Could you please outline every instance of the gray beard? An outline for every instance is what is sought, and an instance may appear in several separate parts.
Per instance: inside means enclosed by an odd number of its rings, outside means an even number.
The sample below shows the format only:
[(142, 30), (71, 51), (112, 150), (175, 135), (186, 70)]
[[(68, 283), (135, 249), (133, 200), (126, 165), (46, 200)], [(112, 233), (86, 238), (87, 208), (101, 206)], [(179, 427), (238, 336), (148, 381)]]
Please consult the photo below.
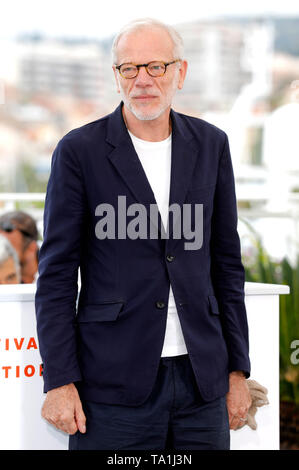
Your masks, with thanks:
[(135, 109), (135, 108), (130, 101), (125, 95), (122, 90), (121, 88), (120, 90), (120, 94), (123, 101), (126, 106), (138, 120), (147, 121), (148, 121), (156, 119), (162, 115), (169, 105), (167, 105), (156, 112), (154, 113), (147, 113), (147, 114), (141, 111)]
[(148, 121), (156, 119), (162, 115), (165, 111), (171, 104), (173, 98), (176, 92), (179, 74), (179, 70), (177, 68), (177, 72), (173, 82), (173, 85), (168, 94), (166, 98), (166, 102), (164, 106), (163, 106), (157, 111), (155, 113), (147, 114), (135, 109), (132, 104), (126, 96), (121, 87), (119, 87), (122, 100), (127, 107), (132, 113), (136, 118), (142, 121)]

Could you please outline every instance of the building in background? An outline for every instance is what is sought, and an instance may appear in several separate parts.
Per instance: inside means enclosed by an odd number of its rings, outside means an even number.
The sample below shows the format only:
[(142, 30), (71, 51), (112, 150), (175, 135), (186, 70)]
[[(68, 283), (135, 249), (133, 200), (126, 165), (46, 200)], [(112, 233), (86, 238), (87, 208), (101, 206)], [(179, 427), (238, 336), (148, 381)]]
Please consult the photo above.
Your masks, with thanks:
[(90, 100), (98, 102), (104, 99), (104, 74), (103, 65), (106, 59), (99, 44), (80, 44), (69, 42), (64, 42), (46, 39), (42, 40), (27, 41), (20, 47), (19, 63), (18, 86), (22, 93), (32, 95), (42, 93), (48, 93), (58, 96), (71, 96), (76, 99), (81, 100)]
[(181, 24), (176, 27), (183, 37), (185, 45), (185, 55), (189, 63), (188, 74), (184, 86), (184, 92), (179, 95), (177, 100), (178, 104), (194, 113), (210, 111), (229, 111), (245, 85), (253, 82), (258, 93), (268, 94), (271, 90), (271, 60), (273, 52), (273, 26), (268, 22), (260, 21), (246, 24), (245, 26), (237, 23), (215, 22), (198, 22)]

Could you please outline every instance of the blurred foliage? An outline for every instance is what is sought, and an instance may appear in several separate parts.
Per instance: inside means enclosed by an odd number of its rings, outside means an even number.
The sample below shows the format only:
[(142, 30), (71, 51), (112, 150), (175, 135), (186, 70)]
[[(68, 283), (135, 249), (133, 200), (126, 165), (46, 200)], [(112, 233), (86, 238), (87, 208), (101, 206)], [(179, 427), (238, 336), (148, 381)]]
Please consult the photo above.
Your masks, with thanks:
[(247, 226), (253, 249), (253, 253), (248, 256), (244, 255), (243, 260), (247, 282), (256, 282), (289, 285), (291, 294), (279, 296), (280, 308), (280, 399), (293, 402), (299, 405), (299, 364), (291, 364), (291, 355), (294, 350), (290, 348), (293, 340), (299, 340), (299, 255), (294, 266), (291, 265), (287, 258), (277, 261), (270, 258), (263, 245), (260, 236), (246, 220), (239, 218)]

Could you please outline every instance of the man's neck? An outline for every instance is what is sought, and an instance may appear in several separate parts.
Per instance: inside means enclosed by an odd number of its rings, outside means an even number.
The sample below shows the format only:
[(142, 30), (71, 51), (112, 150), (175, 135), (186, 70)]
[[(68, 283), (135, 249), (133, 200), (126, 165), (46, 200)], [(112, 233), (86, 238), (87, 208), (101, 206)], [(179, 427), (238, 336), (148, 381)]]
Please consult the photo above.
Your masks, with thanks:
[(171, 132), (171, 128), (170, 109), (164, 112), (159, 118), (151, 120), (140, 120), (136, 118), (133, 113), (129, 110), (123, 105), (122, 110), (123, 117), (126, 125), (128, 129), (132, 134), (140, 139), (153, 142), (156, 142), (164, 140), (168, 138)]

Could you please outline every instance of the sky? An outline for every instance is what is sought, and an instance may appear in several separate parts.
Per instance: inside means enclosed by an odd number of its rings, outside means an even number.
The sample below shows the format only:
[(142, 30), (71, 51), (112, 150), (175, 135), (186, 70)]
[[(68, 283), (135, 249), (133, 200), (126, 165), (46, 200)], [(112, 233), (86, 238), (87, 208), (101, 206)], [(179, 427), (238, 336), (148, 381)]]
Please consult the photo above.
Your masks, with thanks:
[(133, 19), (148, 16), (153, 17), (171, 24), (224, 15), (247, 15), (254, 16), (258, 15), (299, 16), (299, 2), (292, 0), (285, 0), (281, 2), (270, 0), (212, 0), (207, 1), (193, 0), (151, 0), (144, 2), (137, 0), (111, 0), (106, 3), (96, 0), (86, 0), (82, 1), (70, 0), (10, 0), (1, 6), (1, 27), (0, 38), (11, 38), (22, 33), (39, 32), (52, 37), (62, 36), (67, 37), (89, 37), (101, 39), (115, 34), (124, 24)]

